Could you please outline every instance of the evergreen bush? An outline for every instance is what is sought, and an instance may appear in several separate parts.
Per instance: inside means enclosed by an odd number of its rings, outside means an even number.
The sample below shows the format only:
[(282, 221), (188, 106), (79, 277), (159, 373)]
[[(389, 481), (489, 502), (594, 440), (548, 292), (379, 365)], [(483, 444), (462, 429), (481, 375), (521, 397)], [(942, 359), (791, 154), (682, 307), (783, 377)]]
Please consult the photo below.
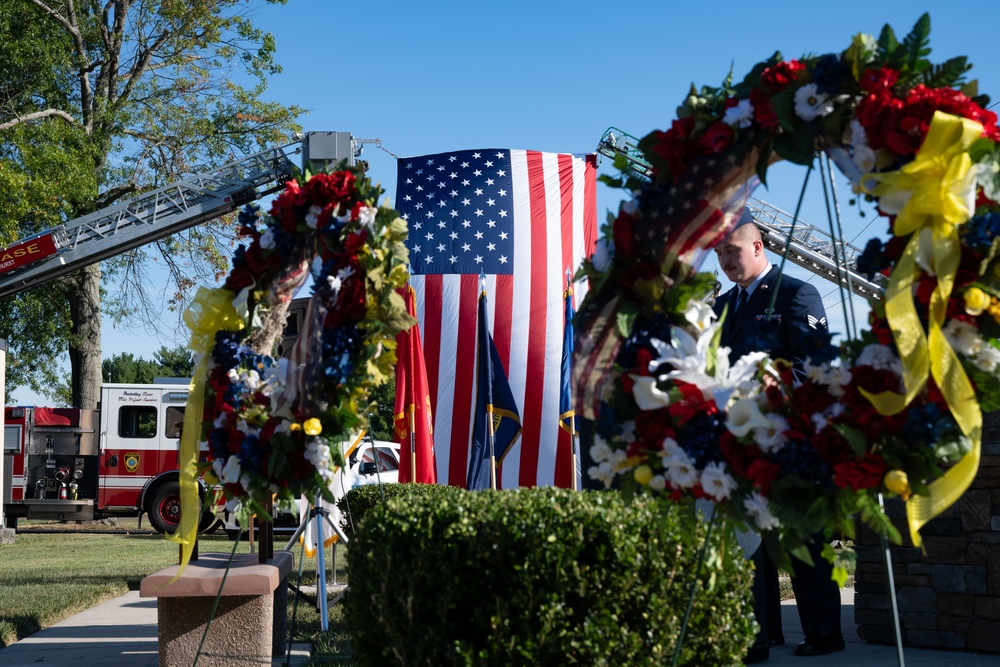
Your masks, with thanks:
[[(387, 494), (385, 500), (367, 488), (359, 493), (372, 498), (348, 548), (349, 590), (343, 602), (356, 664), (375, 666), (516, 665), (669, 666), (706, 536), (706, 525), (694, 519), (690, 508), (641, 497), (626, 503), (617, 491), (574, 492), (552, 488), (470, 492), (441, 486), (412, 487)], [(739, 665), (756, 631), (750, 604), (751, 566), (729, 532), (716, 526), (709, 540), (679, 665)]]

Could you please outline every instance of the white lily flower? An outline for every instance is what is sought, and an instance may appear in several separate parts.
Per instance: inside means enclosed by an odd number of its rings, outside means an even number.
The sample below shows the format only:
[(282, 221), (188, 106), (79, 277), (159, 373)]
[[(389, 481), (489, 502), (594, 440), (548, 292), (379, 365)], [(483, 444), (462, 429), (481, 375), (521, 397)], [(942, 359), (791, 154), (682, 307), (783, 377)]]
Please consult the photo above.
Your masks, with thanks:
[(685, 314), (685, 318), (697, 331), (702, 332), (708, 329), (708, 328), (716, 318), (716, 314), (711, 306), (700, 300), (692, 299), (688, 302)]
[(651, 372), (663, 364), (670, 364), (675, 369), (657, 379), (662, 380), (686, 382), (699, 388), (705, 398), (714, 398), (718, 409), (723, 410), (731, 397), (737, 390), (746, 388), (745, 383), (755, 375), (759, 363), (768, 358), (766, 353), (756, 351), (742, 357), (730, 367), (727, 348), (718, 348), (713, 376), (707, 373), (708, 354), (714, 334), (720, 323), (715, 322), (702, 331), (697, 339), (680, 327), (673, 327), (671, 331), (672, 345), (656, 339), (651, 339), (650, 343), (659, 356), (649, 363)]
[(358, 219), (361, 226), (374, 230), (374, 227), (376, 219), (377, 209), (373, 207), (363, 206), (359, 210), (359, 214)]
[(657, 378), (649, 376), (639, 376), (631, 373), (629, 377), (633, 379), (634, 383), (633, 388), (633, 396), (637, 405), (640, 410), (656, 410), (670, 405), (670, 398), (669, 393), (659, 389), (657, 385)]
[(766, 428), (771, 424), (761, 411), (757, 401), (752, 399), (742, 399), (735, 402), (730, 408), (727, 415), (726, 428), (734, 435), (738, 437), (746, 436), (750, 431), (756, 428)]
[(230, 455), (223, 467), (217, 474), (222, 484), (236, 483), (240, 478), (240, 472), (241, 472), (239, 460), (236, 455)]
[(752, 494), (744, 499), (743, 504), (748, 516), (753, 519), (757, 527), (762, 531), (776, 528), (780, 526), (780, 521), (771, 514), (769, 508), (769, 501), (756, 490)]
[(723, 462), (713, 462), (706, 465), (701, 475), (701, 485), (706, 495), (718, 501), (728, 499), (731, 495), (738, 487), (738, 485), (734, 478), (725, 472), (727, 465)]

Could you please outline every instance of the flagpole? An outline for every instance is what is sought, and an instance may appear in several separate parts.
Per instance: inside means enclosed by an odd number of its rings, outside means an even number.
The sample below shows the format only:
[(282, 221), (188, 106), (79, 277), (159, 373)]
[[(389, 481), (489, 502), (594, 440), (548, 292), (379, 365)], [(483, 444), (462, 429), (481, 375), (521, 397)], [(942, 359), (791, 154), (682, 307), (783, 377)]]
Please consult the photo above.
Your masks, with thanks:
[(409, 408), (410, 436), (410, 479), (411, 483), (416, 483), (416, 462), (415, 439), (415, 403), (410, 403)]
[(487, 411), (489, 443), (490, 471), (491, 478), (490, 487), (493, 491), (497, 489), (496, 474), (495, 441), (495, 437), (493, 413), (493, 404), (487, 404)]
[(575, 426), (575, 415), (570, 418), (571, 457), (572, 473), (572, 491), (578, 491), (579, 489), (577, 474), (578, 467), (577, 438), (577, 434)]

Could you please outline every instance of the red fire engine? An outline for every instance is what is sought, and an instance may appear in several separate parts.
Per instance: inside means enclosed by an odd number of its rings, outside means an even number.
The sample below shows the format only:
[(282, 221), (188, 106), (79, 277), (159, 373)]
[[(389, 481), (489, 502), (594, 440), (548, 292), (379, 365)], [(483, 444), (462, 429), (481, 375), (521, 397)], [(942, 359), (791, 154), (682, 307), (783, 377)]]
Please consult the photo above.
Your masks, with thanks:
[[(102, 385), (100, 409), (96, 411), (71, 408), (5, 407), (4, 449), (11, 474), (11, 496), (4, 509), (8, 519), (15, 527), (17, 518), (77, 520), (92, 520), (109, 516), (147, 514), (153, 527), (160, 532), (174, 532), (180, 515), (177, 463), (179, 441), (188, 389), (188, 383), (146, 385), (110, 384)], [(201, 522), (202, 531), (215, 523), (215, 514), (206, 513)]]

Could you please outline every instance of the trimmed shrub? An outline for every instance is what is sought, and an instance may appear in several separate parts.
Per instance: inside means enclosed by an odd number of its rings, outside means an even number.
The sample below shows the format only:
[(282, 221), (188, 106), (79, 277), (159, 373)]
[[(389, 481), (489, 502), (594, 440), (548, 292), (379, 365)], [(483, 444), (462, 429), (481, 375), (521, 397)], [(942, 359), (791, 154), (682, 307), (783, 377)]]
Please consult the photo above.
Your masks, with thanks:
[[(440, 486), (391, 497), (367, 509), (347, 550), (350, 587), (343, 603), (356, 664), (368, 666), (523, 665), (658, 666), (670, 664), (705, 539), (706, 525), (694, 520), (689, 509), (643, 497), (626, 503), (618, 492), (575, 492), (552, 488), (470, 492)], [(710, 538), (679, 662), (685, 665), (739, 665), (756, 632), (750, 601), (751, 566), (727, 531), (715, 530)]]
[(337, 506), (344, 518), (343, 530), (349, 539), (353, 539), (356, 528), (361, 522), (370, 509), (386, 500), (402, 496), (408, 498), (419, 497), (425, 495), (433, 495), (439, 498), (442, 494), (465, 493), (464, 488), (433, 484), (410, 484), (387, 483), (382, 485), (372, 484), (358, 486), (351, 489), (337, 501)]

